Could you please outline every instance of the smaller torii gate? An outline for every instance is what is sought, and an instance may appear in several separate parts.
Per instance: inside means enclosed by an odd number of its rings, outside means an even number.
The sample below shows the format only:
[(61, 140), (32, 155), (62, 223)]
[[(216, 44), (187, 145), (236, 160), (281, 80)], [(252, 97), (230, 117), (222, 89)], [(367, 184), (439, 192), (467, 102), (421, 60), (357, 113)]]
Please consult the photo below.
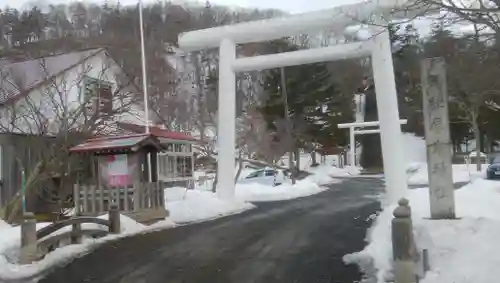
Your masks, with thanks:
[[(356, 148), (355, 137), (356, 135), (373, 134), (380, 134), (380, 129), (363, 130), (359, 130), (356, 128), (374, 127), (378, 127), (380, 123), (379, 121), (372, 121), (368, 122), (360, 122), (348, 123), (338, 124), (338, 128), (341, 129), (345, 128), (349, 128), (350, 132), (349, 139), (350, 143), (349, 160), (349, 165), (354, 166), (356, 165)], [(398, 124), (407, 124), (407, 119), (400, 119)]]

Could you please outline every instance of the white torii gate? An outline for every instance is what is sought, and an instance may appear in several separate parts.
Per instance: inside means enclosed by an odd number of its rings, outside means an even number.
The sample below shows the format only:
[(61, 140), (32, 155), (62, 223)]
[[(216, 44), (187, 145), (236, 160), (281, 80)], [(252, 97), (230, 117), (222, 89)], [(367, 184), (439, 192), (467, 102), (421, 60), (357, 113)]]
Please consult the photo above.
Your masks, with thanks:
[[(218, 182), (217, 191), (220, 198), (234, 198), (235, 188), (234, 180), (235, 172), (235, 106), (236, 86), (235, 72), (258, 70), (360, 57), (371, 56), (379, 116), (387, 195), (389, 201), (394, 201), (406, 187), (406, 176), (402, 160), (403, 152), (400, 138), (401, 134), (390, 41), (388, 30), (378, 28), (377, 35), (370, 40), (321, 48), (245, 58), (236, 58), (236, 44), (265, 41), (330, 28), (342, 34), (347, 27), (374, 20), (379, 24), (384, 24), (386, 18), (408, 18), (418, 15), (421, 11), (403, 8), (400, 0), (374, 0), (372, 1), (337, 7), (320, 11), (298, 14), (287, 17), (255, 21), (188, 32), (180, 35), (178, 40), (179, 46), (184, 52), (190, 52), (219, 47), (219, 88), (218, 111)], [(401, 11), (399, 15), (394, 14), (395, 9)]]
[[(370, 121), (368, 122), (358, 122), (338, 124), (338, 128), (349, 128), (349, 142), (350, 146), (349, 163), (352, 167), (356, 165), (356, 148), (355, 137), (356, 135), (373, 134), (381, 134), (381, 129), (361, 130), (357, 130), (357, 128), (369, 127), (376, 126), (380, 125), (379, 121)], [(398, 124), (407, 124), (407, 119), (401, 119)]]

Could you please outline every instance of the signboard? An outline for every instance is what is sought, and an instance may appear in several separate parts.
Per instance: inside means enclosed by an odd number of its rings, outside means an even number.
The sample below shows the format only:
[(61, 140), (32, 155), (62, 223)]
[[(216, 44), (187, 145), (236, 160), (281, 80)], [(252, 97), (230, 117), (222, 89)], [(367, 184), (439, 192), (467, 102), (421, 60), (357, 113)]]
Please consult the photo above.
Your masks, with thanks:
[(108, 171), (108, 184), (111, 186), (128, 186), (129, 182), (129, 174), (127, 158), (127, 154), (119, 154), (117, 155), (113, 155), (107, 156), (108, 160), (107, 173)]
[(427, 155), (428, 169), (431, 218), (436, 219), (448, 219), (455, 218), (454, 196), (454, 192), (452, 170), (452, 157), (448, 110), (448, 100), (446, 82), (445, 61), (441, 58), (429, 58), (422, 61), (422, 81), (424, 122), (425, 130), (425, 138), (427, 149)]

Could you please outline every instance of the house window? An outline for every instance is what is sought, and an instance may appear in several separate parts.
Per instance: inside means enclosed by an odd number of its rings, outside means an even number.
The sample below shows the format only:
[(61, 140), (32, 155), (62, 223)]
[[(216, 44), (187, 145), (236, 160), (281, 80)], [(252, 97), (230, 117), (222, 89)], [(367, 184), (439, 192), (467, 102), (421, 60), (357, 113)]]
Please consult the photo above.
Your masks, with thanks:
[(90, 114), (96, 114), (111, 113), (113, 108), (112, 99), (112, 88), (111, 83), (104, 81), (88, 77), (84, 78), (84, 94), (83, 96), (86, 109)]

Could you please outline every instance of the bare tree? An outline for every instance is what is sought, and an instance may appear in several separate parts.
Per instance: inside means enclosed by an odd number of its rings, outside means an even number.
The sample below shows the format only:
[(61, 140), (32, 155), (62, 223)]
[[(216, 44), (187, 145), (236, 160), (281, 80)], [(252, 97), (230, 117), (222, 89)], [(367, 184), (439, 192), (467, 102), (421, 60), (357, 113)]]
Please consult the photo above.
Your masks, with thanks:
[(467, 37), (457, 38), (450, 36), (445, 33), (438, 34), (435, 41), (427, 43), (426, 56), (443, 56), (447, 63), (447, 72), (448, 90), (450, 99), (450, 103), (454, 104), (459, 109), (457, 121), (462, 121), (468, 124), (474, 135), (476, 142), (477, 170), (481, 170), (480, 154), (482, 137), (481, 130), (482, 120), (481, 113), (483, 109), (489, 108), (493, 107), (491, 102), (497, 102), (500, 98), (500, 83), (497, 78), (500, 73), (500, 68), (497, 63), (500, 54), (494, 46), (490, 46), (481, 39), (480, 32), (476, 27), (474, 35)]
[[(18, 73), (14, 67), (7, 65), (2, 68), (0, 91), (4, 99), (0, 119), (0, 131), (8, 136), (19, 135), (25, 136), (23, 147), (11, 140), (8, 144), (17, 161), (17, 165), (26, 173), (27, 178), (25, 186), (26, 195), (33, 199), (42, 199), (60, 209), (72, 194), (72, 184), (77, 181), (77, 173), (82, 162), (81, 157), (69, 154), (69, 149), (84, 139), (92, 136), (108, 134), (116, 130), (114, 123), (125, 115), (132, 117), (139, 113), (134, 107), (137, 102), (136, 89), (131, 80), (108, 62), (98, 68), (86, 61), (82, 61), (81, 68), (73, 68), (61, 74), (53, 74), (53, 66), (49, 65), (45, 59), (38, 59), (39, 69), (34, 75), (38, 76), (38, 84), (33, 87), (22, 73)], [(10, 202), (7, 220), (11, 222), (20, 214), (20, 193), (18, 192)], [(30, 153), (29, 160), (26, 160), (24, 149), (28, 148)]]
[[(420, 9), (422, 16), (431, 14), (445, 20), (450, 24), (465, 20), (471, 23), (484, 26), (490, 28), (494, 33), (498, 33), (500, 30), (500, 0), (484, 0), (466, 1), (454, 0), (450, 1), (430, 0), (416, 0), (406, 7), (406, 9)], [(444, 11), (449, 13), (442, 13), (439, 17), (439, 11)]]

